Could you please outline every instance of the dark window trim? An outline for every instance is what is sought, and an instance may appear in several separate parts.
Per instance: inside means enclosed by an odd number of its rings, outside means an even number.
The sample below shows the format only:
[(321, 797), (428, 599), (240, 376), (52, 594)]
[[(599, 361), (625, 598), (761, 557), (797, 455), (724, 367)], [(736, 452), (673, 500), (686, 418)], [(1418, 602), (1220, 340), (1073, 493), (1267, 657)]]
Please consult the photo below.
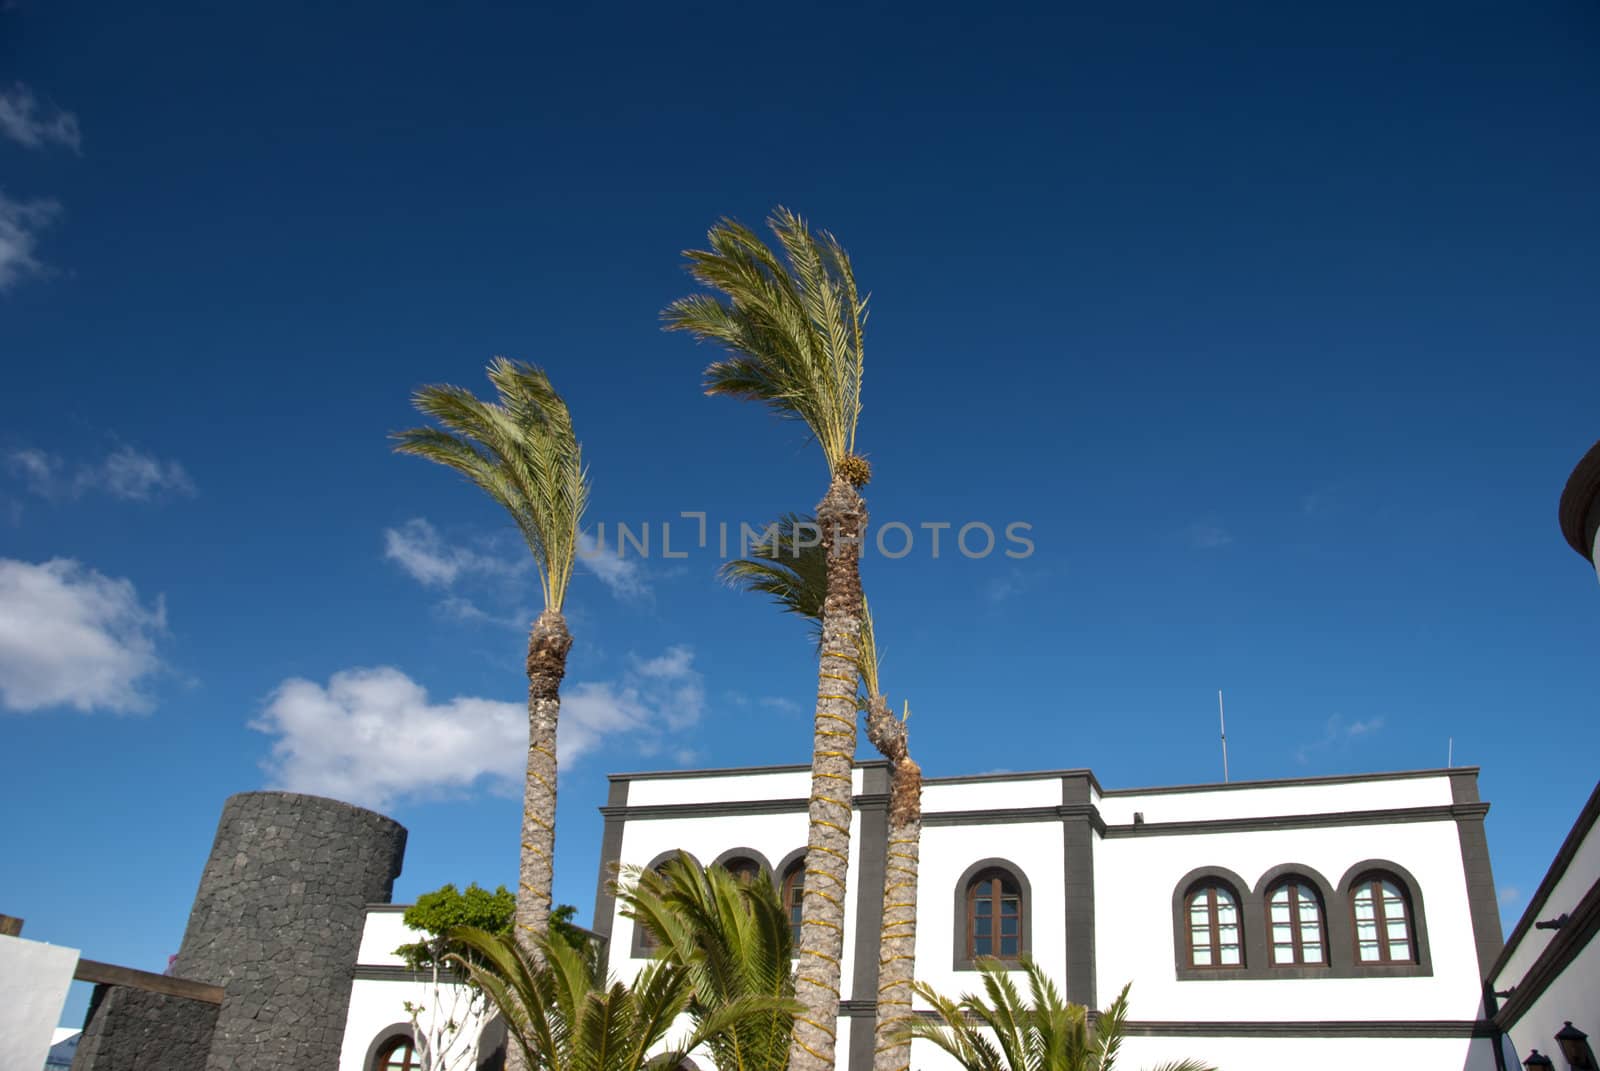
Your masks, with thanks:
[[(1332, 977), (1339, 957), (1334, 948), (1335, 931), (1344, 932), (1331, 920), (1329, 904), (1338, 905), (1334, 887), (1319, 870), (1301, 863), (1284, 863), (1268, 869), (1257, 882), (1252, 891), (1253, 898), (1258, 901), (1263, 931), (1263, 965), (1269, 969), (1271, 976), (1301, 978)], [(1297, 879), (1312, 887), (1320, 903), (1324, 964), (1275, 964), (1273, 958), (1270, 907), (1270, 894), (1279, 885), (1291, 879)]]
[[(1252, 886), (1226, 867), (1206, 866), (1193, 869), (1175, 884), (1172, 895), (1173, 955), (1176, 977), (1181, 981), (1213, 981), (1282, 979), (1427, 977), (1433, 974), (1424, 899), (1419, 883), (1408, 870), (1389, 859), (1367, 859), (1349, 868), (1335, 887), (1313, 868), (1291, 862), (1272, 867)], [(1353, 909), (1349, 889), (1355, 878), (1373, 870), (1391, 873), (1406, 891), (1412, 911), (1417, 963), (1366, 964), (1356, 961)], [(1276, 881), (1290, 874), (1301, 875), (1318, 887), (1324, 898), (1328, 965), (1271, 965), (1265, 893)], [(1192, 967), (1188, 962), (1186, 899), (1194, 884), (1208, 878), (1229, 882), (1241, 895), (1245, 966), (1241, 967)]]
[[(628, 919), (631, 924), (630, 945), (630, 957), (636, 959), (654, 959), (657, 946), (644, 944), (645, 929), (638, 920)], [(677, 857), (681, 853), (686, 855), (698, 866), (702, 865), (694, 855), (680, 849), (673, 849), (656, 855), (643, 869), (647, 870), (655, 870), (665, 863)]]
[[(776, 868), (771, 871), (771, 878), (786, 919), (790, 916), (791, 906), (787, 901), (786, 890), (791, 874), (800, 873), (803, 878), (805, 861), (807, 852), (805, 847), (794, 850), (785, 855)], [(792, 955), (798, 959), (799, 940), (797, 935), (793, 935)]]
[[(1335, 975), (1342, 977), (1388, 977), (1433, 976), (1424, 897), (1420, 883), (1407, 869), (1388, 859), (1366, 859), (1351, 866), (1341, 878), (1337, 891), (1340, 905), (1336, 915), (1350, 927), (1340, 943), (1348, 960), (1344, 967), (1349, 973)], [(1375, 872), (1389, 875), (1404, 892), (1409, 910), (1415, 961), (1408, 963), (1361, 963), (1357, 957), (1354, 920), (1353, 886), (1357, 880)]]
[(400, 1039), (410, 1040), (414, 1043), (414, 1035), (410, 1022), (399, 1022), (390, 1025), (379, 1031), (370, 1044), (361, 1066), (364, 1071), (375, 1071), (380, 1053), (390, 1044)]
[(1019, 967), (1021, 958), (1031, 955), (1032, 915), (1033, 898), (1030, 883), (1024, 870), (1009, 859), (994, 857), (976, 861), (962, 873), (954, 887), (953, 932), (953, 969), (957, 971), (977, 971), (977, 962), (968, 953), (968, 935), (967, 930), (969, 889), (980, 874), (987, 870), (1000, 870), (1010, 875), (1017, 885), (1020, 897), (1019, 909), (1020, 925), (1019, 955), (1015, 957), (984, 957), (984, 959), (997, 961), (1009, 967)]
[[(1245, 971), (1257, 961), (1248, 945), (1252, 929), (1247, 918), (1247, 898), (1240, 888), (1249, 889), (1216, 875), (1205, 875), (1187, 883), (1181, 902), (1183, 918), (1183, 966), (1192, 971), (1205, 973)], [(1219, 912), (1219, 892), (1231, 900), (1235, 909), (1240, 962), (1234, 966), (1220, 962), (1222, 949)], [(1205, 894), (1208, 919), (1207, 924), (1210, 935), (1209, 950), (1213, 962), (1209, 964), (1196, 964), (1193, 928), (1190, 916), (1191, 904), (1200, 894)]]
[(712, 861), (711, 866), (725, 866), (730, 861), (741, 858), (748, 859), (756, 864), (762, 877), (770, 881), (773, 873), (772, 868), (764, 854), (756, 849), (747, 847), (737, 847), (723, 851)]

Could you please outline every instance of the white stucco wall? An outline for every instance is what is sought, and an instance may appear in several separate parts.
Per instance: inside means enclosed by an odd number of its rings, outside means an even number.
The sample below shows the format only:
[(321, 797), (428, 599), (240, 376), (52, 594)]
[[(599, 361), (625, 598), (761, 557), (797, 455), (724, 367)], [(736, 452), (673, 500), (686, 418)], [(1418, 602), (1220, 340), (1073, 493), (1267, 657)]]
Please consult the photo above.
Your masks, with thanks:
[[(1475, 1019), (1479, 1009), (1481, 989), (1457, 829), (1453, 820), (1396, 824), (1194, 835), (1115, 838), (1098, 842), (1095, 853), (1097, 988), (1103, 1003), (1132, 980), (1131, 1013), (1140, 1020), (1248, 1020)], [(1175, 887), (1190, 870), (1209, 865), (1227, 867), (1253, 886), (1273, 866), (1289, 863), (1312, 867), (1334, 886), (1351, 866), (1374, 857), (1389, 860), (1410, 871), (1420, 887), (1433, 967), (1432, 977), (1265, 980), (1179, 980), (1176, 976), (1171, 902)], [(1245, 917), (1245, 928), (1260, 927), (1262, 920)], [(1347, 905), (1328, 903), (1328, 911), (1348, 910)]]
[(79, 958), (78, 950), (7, 935), (0, 937), (0, 1052), (5, 1066), (31, 1071), (45, 1064)]
[(1097, 803), (1103, 820), (1110, 825), (1132, 824), (1135, 812), (1142, 812), (1147, 823), (1249, 818), (1450, 805), (1453, 799), (1448, 775), (1430, 776), (1326, 783), (1251, 786), (1249, 782), (1206, 790), (1132, 792), (1110, 791)]
[[(1537, 914), (1541, 920), (1553, 919), (1564, 913), (1571, 914), (1581, 899), (1600, 879), (1600, 824), (1596, 824), (1579, 846), (1568, 866)], [(1503, 990), (1519, 983), (1559, 931), (1538, 929), (1530, 926), (1507, 958), (1505, 963), (1494, 979), (1496, 990)], [(1595, 1031), (1600, 1036), (1600, 1025)]]
[[(358, 977), (364, 969), (403, 968), (403, 960), (392, 951), (400, 945), (420, 939), (419, 933), (404, 926), (402, 912), (390, 909), (369, 910), (366, 918), (351, 995), (339, 1065), (340, 1071), (369, 1071), (365, 1064), (374, 1040), (392, 1026), (411, 1021), (404, 1005), (409, 1001), (425, 1008), (441, 1007), (445, 1015), (462, 1021), (462, 1037), (475, 1040), (485, 1024), (481, 1016), (468, 1014), (470, 1006), (464, 986), (444, 985), (442, 1004), (434, 1005), (431, 982), (413, 981), (405, 977), (381, 978)], [(475, 1060), (465, 1066), (476, 1067)]]
[[(1508, 1036), (1521, 1061), (1535, 1047), (1563, 1065), (1554, 1036), (1568, 1020), (1591, 1037), (1590, 1046), (1600, 1047), (1600, 940), (1591, 939), (1532, 1003), (1511, 1021)], [(1543, 902), (1530, 909), (1534, 920), (1548, 920), (1577, 913), (1578, 904), (1600, 883), (1600, 822), (1589, 826)], [(1564, 931), (1539, 929), (1530, 925), (1508, 950), (1503, 964), (1494, 976), (1494, 988), (1499, 992), (1537, 984), (1528, 974), (1546, 950)]]

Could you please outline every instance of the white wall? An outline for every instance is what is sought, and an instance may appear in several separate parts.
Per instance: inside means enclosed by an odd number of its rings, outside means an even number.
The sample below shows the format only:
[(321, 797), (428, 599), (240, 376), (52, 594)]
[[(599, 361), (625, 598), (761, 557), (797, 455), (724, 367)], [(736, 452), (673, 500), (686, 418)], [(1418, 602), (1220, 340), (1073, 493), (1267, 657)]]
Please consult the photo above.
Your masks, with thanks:
[[(1541, 920), (1552, 919), (1564, 913), (1571, 913), (1585, 894), (1600, 880), (1600, 823), (1596, 823), (1579, 846), (1567, 868), (1538, 913)], [(1503, 990), (1519, 983), (1559, 931), (1529, 927), (1494, 980), (1496, 990)], [(1593, 1032), (1600, 1036), (1600, 1026)]]
[(0, 1051), (8, 1066), (28, 1071), (44, 1067), (79, 958), (78, 950), (10, 936), (0, 936)]
[[(1095, 851), (1097, 987), (1103, 1003), (1132, 980), (1131, 1015), (1140, 1020), (1239, 1020), (1476, 1019), (1481, 989), (1457, 829), (1453, 820), (1399, 824), (1175, 836), (1115, 838), (1098, 842)], [(1296, 863), (1314, 868), (1335, 885), (1352, 865), (1371, 858), (1385, 858), (1412, 872), (1420, 887), (1433, 965), (1433, 977), (1270, 980), (1179, 980), (1176, 975), (1171, 903), (1175, 886), (1189, 871), (1208, 864), (1228, 868), (1253, 885), (1277, 864)], [(1260, 928), (1262, 920), (1246, 917), (1246, 928)], [(1330, 903), (1327, 911), (1349, 910), (1346, 905)]]
[(1413, 807), (1442, 806), (1453, 803), (1449, 776), (1429, 776), (1315, 784), (1250, 786), (1247, 782), (1231, 787), (1196, 791), (1133, 793), (1117, 792), (1103, 796), (1097, 803), (1103, 820), (1110, 825), (1131, 824), (1135, 812), (1142, 812), (1147, 823), (1330, 813)]
[[(365, 1060), (374, 1040), (390, 1026), (411, 1021), (405, 1005), (408, 1000), (425, 1008), (433, 1007), (431, 982), (419, 982), (401, 978), (356, 978), (352, 983), (351, 997), (339, 1064), (340, 1071), (367, 1071)], [(422, 934), (405, 926), (400, 911), (368, 910), (356, 968), (403, 967), (403, 961), (392, 952), (399, 945), (419, 940)], [(463, 1036), (475, 1039), (484, 1026), (481, 1016), (466, 1014), (470, 1006), (465, 987), (446, 985), (442, 1007), (448, 1016), (453, 1008), (463, 1023)], [(465, 1068), (476, 1067), (475, 1059), (462, 1062)]]

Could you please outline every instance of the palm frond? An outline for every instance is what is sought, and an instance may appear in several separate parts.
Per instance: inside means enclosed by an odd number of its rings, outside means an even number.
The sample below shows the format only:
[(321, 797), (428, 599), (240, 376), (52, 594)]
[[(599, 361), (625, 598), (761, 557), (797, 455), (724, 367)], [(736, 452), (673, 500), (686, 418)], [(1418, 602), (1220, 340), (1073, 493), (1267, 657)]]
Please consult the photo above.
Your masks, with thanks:
[[(1127, 1025), (1128, 985), (1090, 1028), (1087, 1008), (1066, 1002), (1056, 984), (1029, 958), (1023, 957), (1020, 966), (1029, 981), (1029, 1000), (1024, 1003), (1007, 966), (993, 960), (979, 962), (985, 996), (966, 994), (954, 1001), (921, 982), (913, 983), (913, 990), (931, 1005), (936, 1018), (911, 1018), (901, 1030), (904, 1037), (931, 1041), (957, 1060), (968, 1071), (1113, 1071)], [(1190, 1059), (1165, 1064), (1154, 1071), (1217, 1071), (1203, 1061)]]
[(498, 400), (484, 402), (466, 389), (443, 384), (419, 388), (413, 399), (417, 409), (443, 426), (407, 429), (392, 435), (396, 451), (420, 457), (457, 470), (508, 511), (533, 553), (547, 608), (560, 611), (575, 565), (581, 521), (588, 502), (590, 483), (567, 405), (539, 367), (496, 357), (487, 371)]
[(804, 219), (780, 205), (767, 222), (783, 253), (782, 258), (750, 228), (726, 218), (708, 232), (708, 249), (685, 251), (692, 277), (715, 294), (694, 294), (671, 303), (663, 313), (666, 329), (684, 331), (726, 347), (730, 356), (709, 365), (705, 373), (706, 392), (761, 402), (783, 417), (805, 421), (821, 445), (831, 471), (853, 451), (860, 414), (866, 300), (859, 295), (848, 255), (832, 234), (813, 234)]

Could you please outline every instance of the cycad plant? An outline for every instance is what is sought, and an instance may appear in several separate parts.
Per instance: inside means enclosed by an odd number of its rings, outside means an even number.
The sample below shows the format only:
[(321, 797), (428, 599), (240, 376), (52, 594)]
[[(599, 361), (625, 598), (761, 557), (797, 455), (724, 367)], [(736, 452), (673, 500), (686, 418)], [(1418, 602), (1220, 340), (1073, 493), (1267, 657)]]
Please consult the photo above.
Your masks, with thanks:
[[(909, 1037), (926, 1039), (953, 1056), (967, 1071), (1114, 1071), (1126, 1028), (1129, 985), (1091, 1025), (1086, 1007), (1066, 1002), (1055, 984), (1032, 960), (1025, 957), (1020, 961), (1028, 979), (1030, 1000), (1024, 1001), (1006, 967), (995, 961), (979, 962), (986, 997), (968, 993), (957, 999), (946, 998), (923, 983), (915, 983), (915, 992), (931, 1004), (937, 1018), (911, 1018), (903, 1027)], [(1217, 1071), (1214, 1067), (1198, 1060), (1186, 1059), (1161, 1065), (1151, 1071)]]
[[(890, 763), (890, 789), (875, 1037), (874, 1071), (905, 1071), (909, 1066), (910, 1044), (901, 1027), (911, 1012), (917, 914), (921, 771), (908, 752), (908, 704), (903, 718), (895, 718), (882, 691), (879, 675), (879, 655), (871, 609), (863, 598), (857, 662), (858, 704), (865, 711), (868, 739)], [(790, 513), (769, 526), (762, 540), (751, 549), (752, 557), (726, 563), (720, 572), (726, 581), (745, 590), (769, 594), (782, 609), (810, 620), (819, 643), (827, 563), (813, 519)]]
[(533, 557), (544, 594), (544, 609), (531, 627), (526, 660), (529, 730), (514, 937), (530, 957), (539, 956), (548, 927), (552, 890), (557, 782), (557, 738), (561, 685), (572, 640), (561, 609), (574, 569), (579, 530), (590, 487), (568, 408), (542, 369), (496, 357), (487, 370), (498, 400), (484, 402), (462, 387), (437, 385), (420, 388), (413, 397), (416, 408), (442, 426), (411, 429), (394, 434), (395, 450), (454, 468), (510, 513)]
[(834, 1063), (850, 833), (852, 769), (856, 738), (854, 687), (862, 607), (859, 560), (868, 514), (859, 490), (870, 480), (870, 466), (854, 449), (860, 411), (866, 300), (859, 294), (848, 254), (831, 234), (813, 234), (801, 217), (779, 207), (768, 221), (782, 254), (768, 247), (754, 231), (727, 219), (708, 232), (708, 249), (687, 251), (691, 276), (711, 291), (682, 298), (664, 310), (665, 327), (721, 344), (728, 354), (706, 367), (707, 393), (761, 402), (782, 416), (805, 422), (821, 446), (831, 479), (816, 512), (826, 548), (826, 584), (814, 725), (808, 838), (796, 993), (805, 1008), (797, 1019), (790, 1055), (792, 1071), (828, 1071)]
[(617, 887), (624, 914), (646, 928), (657, 940), (656, 958), (683, 966), (692, 980), (693, 992), (688, 1011), (696, 1022), (750, 997), (775, 1001), (769, 1014), (746, 1017), (707, 1043), (714, 1063), (720, 1071), (785, 1071), (796, 1011), (789, 921), (772, 884), (762, 877), (743, 882), (720, 866), (704, 869), (682, 853), (656, 870), (627, 869)]
[(539, 1071), (672, 1071), (694, 1049), (716, 1041), (748, 1020), (773, 1015), (777, 1001), (756, 997), (733, 1001), (696, 1018), (688, 1035), (663, 1045), (677, 1017), (689, 1011), (695, 989), (690, 970), (662, 959), (645, 966), (630, 984), (595, 979), (581, 954), (561, 939), (542, 934), (534, 939), (538, 955), (530, 954), (514, 939), (464, 927), (451, 932), (450, 938), (471, 952), (453, 959), (484, 992), (506, 1023), (508, 1041), (525, 1067)]

